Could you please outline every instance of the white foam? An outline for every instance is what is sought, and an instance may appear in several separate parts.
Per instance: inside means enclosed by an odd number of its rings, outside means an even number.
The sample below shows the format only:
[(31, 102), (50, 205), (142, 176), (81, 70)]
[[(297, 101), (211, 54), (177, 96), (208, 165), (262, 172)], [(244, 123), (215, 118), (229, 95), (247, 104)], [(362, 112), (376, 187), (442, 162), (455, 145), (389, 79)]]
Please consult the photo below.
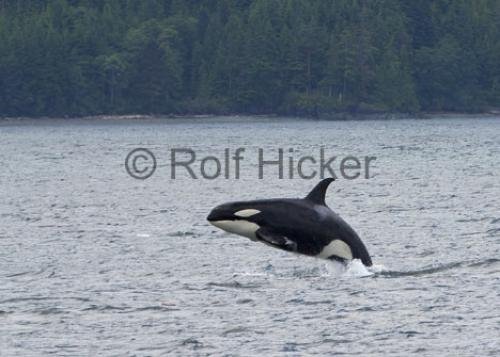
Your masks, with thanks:
[(346, 271), (343, 275), (343, 276), (352, 277), (363, 277), (370, 276), (375, 274), (376, 273), (371, 271), (358, 259), (354, 259), (348, 263)]
[(274, 266), (270, 265), (257, 271), (235, 272), (232, 277), (240, 276), (243, 277), (275, 277), (283, 279), (302, 277), (310, 278), (311, 277), (321, 277), (344, 278), (357, 278), (368, 277), (387, 270), (385, 266), (380, 264), (374, 265), (370, 267), (366, 267), (359, 259), (355, 259), (346, 264), (335, 260), (328, 261), (319, 266), (315, 265), (311, 266), (305, 265), (306, 260), (299, 266), (291, 271), (287, 268), (276, 271)]
[(370, 267), (368, 267), (368, 270), (373, 273), (375, 274), (380, 273), (385, 271), (389, 271), (387, 270), (389, 269), (382, 264), (374, 264)]
[(337, 261), (333, 260), (325, 264), (325, 267), (327, 271), (329, 276), (338, 277), (339, 277), (345, 274), (348, 268), (347, 267), (344, 263)]

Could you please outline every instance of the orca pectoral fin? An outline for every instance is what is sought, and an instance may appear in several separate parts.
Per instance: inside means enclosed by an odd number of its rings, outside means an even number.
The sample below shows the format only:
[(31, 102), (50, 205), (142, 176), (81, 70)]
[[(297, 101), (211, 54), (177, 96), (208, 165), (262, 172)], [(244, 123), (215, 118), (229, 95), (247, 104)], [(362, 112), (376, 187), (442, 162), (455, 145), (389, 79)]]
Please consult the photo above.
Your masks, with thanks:
[(297, 251), (297, 244), (289, 239), (283, 235), (275, 233), (268, 229), (264, 228), (259, 228), (255, 233), (258, 239), (274, 247), (289, 251)]

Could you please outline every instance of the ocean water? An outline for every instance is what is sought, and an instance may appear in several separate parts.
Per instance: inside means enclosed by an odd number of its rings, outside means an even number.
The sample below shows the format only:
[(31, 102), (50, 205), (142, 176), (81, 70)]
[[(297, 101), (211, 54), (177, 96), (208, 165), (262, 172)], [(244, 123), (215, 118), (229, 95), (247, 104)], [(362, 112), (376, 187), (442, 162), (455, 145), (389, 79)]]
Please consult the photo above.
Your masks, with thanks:
[[(317, 121), (288, 118), (223, 117), (190, 119), (26, 120), (0, 121), (0, 356), (89, 356), (326, 355), (399, 356), (417, 353), (421, 356), (500, 356), (500, 118), (439, 118), (420, 120)], [(281, 147), (285, 163), (309, 155), (319, 160), (321, 147), (327, 157), (336, 156), (334, 170), (339, 179), (330, 186), (326, 203), (354, 227), (371, 253), (375, 266), (367, 270), (356, 260), (347, 269), (336, 263), (290, 254), (216, 229), (204, 220), (211, 208), (226, 201), (276, 197), (303, 197), (319, 180), (291, 177), (285, 164), (283, 179), (279, 179), (277, 166), (265, 165), (262, 180), (258, 176), (258, 154), (260, 148), (266, 160), (277, 160)], [(158, 163), (152, 176), (144, 180), (133, 179), (125, 170), (125, 158), (134, 148), (148, 148)], [(369, 178), (345, 179), (338, 169), (339, 160), (348, 156), (377, 158), (370, 163)], [(184, 148), (197, 155), (192, 166), (196, 180), (181, 166), (172, 179), (172, 151)], [(211, 180), (201, 177), (201, 161), (208, 156), (218, 158), (222, 175)], [(234, 178), (234, 161), (230, 161), (229, 178), (224, 178), (225, 148), (233, 155), (237, 148), (243, 148), (239, 179)], [(218, 168), (213, 158), (205, 160), (205, 173), (214, 176)], [(152, 162), (139, 157), (139, 169)], [(308, 174), (319, 167), (311, 164), (305, 167)]]

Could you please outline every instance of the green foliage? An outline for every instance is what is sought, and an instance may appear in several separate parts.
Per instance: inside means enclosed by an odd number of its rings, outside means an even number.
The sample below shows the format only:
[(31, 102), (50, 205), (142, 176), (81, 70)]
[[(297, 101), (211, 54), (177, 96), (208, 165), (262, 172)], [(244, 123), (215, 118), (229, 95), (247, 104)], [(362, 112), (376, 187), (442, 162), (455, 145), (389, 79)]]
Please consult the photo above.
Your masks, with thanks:
[(359, 112), (474, 111), (500, 107), (500, 2), (496, 0), (334, 0), (199, 0), (28, 0), (24, 1), (2, 1), (0, 7), (0, 116), (41, 116), (86, 115), (109, 113), (282, 113), (296, 115), (318, 116), (340, 112)]

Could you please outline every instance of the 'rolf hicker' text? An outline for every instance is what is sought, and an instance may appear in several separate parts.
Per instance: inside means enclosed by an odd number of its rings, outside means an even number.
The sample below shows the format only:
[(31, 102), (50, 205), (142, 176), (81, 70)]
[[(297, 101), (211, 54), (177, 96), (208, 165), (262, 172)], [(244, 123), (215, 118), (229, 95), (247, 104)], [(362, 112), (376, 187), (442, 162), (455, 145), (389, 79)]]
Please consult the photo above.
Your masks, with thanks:
[[(322, 179), (326, 177), (341, 178), (351, 180), (361, 178), (370, 179), (370, 169), (376, 159), (375, 155), (359, 157), (351, 155), (341, 157), (328, 154), (324, 148), (320, 148), (315, 154), (304, 155), (297, 150), (292, 148), (283, 149), (283, 148), (266, 150), (262, 148), (250, 151), (240, 147), (236, 149), (225, 148), (217, 155), (198, 155), (196, 150), (188, 148), (175, 148), (170, 150), (170, 179), (189, 177), (193, 179), (206, 179), (211, 180), (220, 178), (229, 179), (237, 179), (250, 176), (261, 178), (272, 176), (281, 179), (291, 179), (295, 178), (308, 179)], [(242, 164), (249, 161), (249, 165)]]

